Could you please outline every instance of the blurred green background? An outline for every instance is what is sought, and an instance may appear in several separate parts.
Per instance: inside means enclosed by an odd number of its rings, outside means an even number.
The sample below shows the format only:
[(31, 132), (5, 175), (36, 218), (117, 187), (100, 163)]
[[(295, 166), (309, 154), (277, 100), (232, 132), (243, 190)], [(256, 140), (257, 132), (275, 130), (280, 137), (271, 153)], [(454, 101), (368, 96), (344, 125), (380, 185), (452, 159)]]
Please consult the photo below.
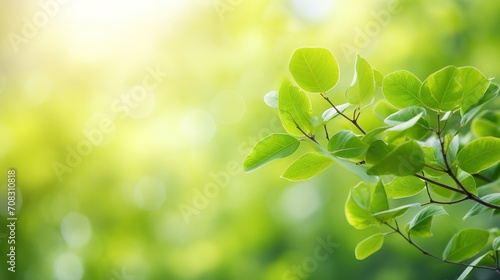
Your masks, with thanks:
[[(447, 65), (473, 65), (489, 77), (500, 76), (500, 2), (484, 0), (443, 1), (305, 0), (64, 0), (17, 1), (5, 0), (0, 3), (0, 162), (2, 173), (0, 213), (6, 224), (7, 169), (17, 170), (17, 253), (16, 274), (6, 271), (7, 233), (5, 225), (0, 229), (1, 279), (104, 279), (108, 280), (173, 279), (455, 279), (464, 269), (425, 257), (398, 238), (388, 238), (382, 250), (364, 261), (354, 259), (355, 245), (377, 228), (359, 231), (347, 225), (342, 208), (349, 189), (359, 180), (337, 164), (314, 180), (292, 184), (278, 177), (292, 159), (280, 160), (249, 174), (242, 173), (241, 162), (256, 141), (273, 132), (283, 132), (276, 113), (262, 102), (264, 94), (277, 88), (287, 73), (288, 59), (294, 49), (304, 46), (323, 46), (333, 51), (341, 67), (341, 81), (332, 94), (334, 102), (343, 102), (343, 92), (351, 80), (356, 51), (369, 60), (374, 68), (385, 74), (400, 69), (408, 69), (422, 78)], [(435, 219), (435, 239), (422, 241), (422, 245), (439, 255), (452, 234), (466, 225), (492, 225), (499, 222), (488, 217), (462, 224), (460, 214)], [(315, 111), (320, 114), (327, 104), (312, 95)], [(472, 279), (495, 279), (493, 274), (477, 272)], [(321, 247), (324, 242), (335, 243), (334, 250)], [(349, 126), (339, 120), (331, 130)], [(368, 126), (372, 120), (367, 115), (360, 120)], [(315, 253), (318, 249), (327, 256), (320, 260)]]

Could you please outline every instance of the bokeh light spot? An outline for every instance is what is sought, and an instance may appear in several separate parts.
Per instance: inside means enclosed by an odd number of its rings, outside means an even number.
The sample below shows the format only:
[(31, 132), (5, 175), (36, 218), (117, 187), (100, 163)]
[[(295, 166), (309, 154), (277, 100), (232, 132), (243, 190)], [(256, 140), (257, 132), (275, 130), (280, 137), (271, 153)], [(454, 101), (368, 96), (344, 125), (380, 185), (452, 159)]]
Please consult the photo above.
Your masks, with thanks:
[(56, 279), (61, 280), (77, 280), (82, 279), (84, 272), (82, 263), (80, 257), (72, 253), (64, 253), (59, 256), (56, 260), (54, 264), (54, 268)]
[(77, 212), (70, 212), (63, 218), (60, 225), (63, 238), (69, 247), (75, 248), (79, 248), (86, 245), (90, 239), (92, 232), (89, 219), (84, 215)]
[(145, 210), (151, 211), (158, 210), (162, 206), (164, 202), (166, 197), (166, 193), (165, 186), (164, 182), (159, 179), (152, 177), (144, 177), (136, 184), (134, 195), (136, 204), (140, 209)]
[(213, 137), (215, 133), (216, 129), (216, 124), (214, 119), (212, 115), (208, 112), (204, 110), (198, 109), (187, 111), (181, 119), (180, 124), (180, 128), (181, 134), (185, 140), (188, 144), (199, 145), (204, 144), (210, 141)]
[(304, 219), (308, 217), (318, 210), (321, 204), (321, 200), (320, 196), (318, 192), (314, 186), (309, 184), (302, 185), (296, 186), (285, 191), (285, 192), (282, 196), (280, 205), (285, 215), (294, 220), (300, 220)]

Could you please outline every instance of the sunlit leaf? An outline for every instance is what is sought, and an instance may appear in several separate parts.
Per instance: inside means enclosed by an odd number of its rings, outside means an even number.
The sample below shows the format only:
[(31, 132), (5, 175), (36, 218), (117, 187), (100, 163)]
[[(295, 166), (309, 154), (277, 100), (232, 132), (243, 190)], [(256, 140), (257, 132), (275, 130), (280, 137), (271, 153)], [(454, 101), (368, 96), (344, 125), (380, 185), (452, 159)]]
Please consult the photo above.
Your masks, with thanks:
[(313, 130), (315, 118), (312, 113), (312, 109), (310, 100), (306, 93), (291, 84), (288, 80), (284, 80), (280, 88), (278, 99), (279, 115), (284, 128), (290, 134), (296, 136), (305, 136), (300, 130), (301, 129), (307, 134), (311, 134)]
[(490, 137), (484, 137), (475, 140), (469, 143), (463, 148), (460, 151), (457, 156), (458, 166), (463, 170), (471, 174), (475, 174), (482, 170), (486, 169), (500, 161), (500, 138)]
[(291, 181), (298, 181), (310, 179), (326, 169), (333, 163), (333, 159), (327, 156), (312, 152), (303, 155), (291, 164), (283, 174), (282, 177)]
[(380, 250), (383, 245), (384, 239), (384, 235), (380, 233), (371, 236), (362, 241), (356, 246), (355, 251), (355, 255), (358, 260), (362, 260), (373, 254), (379, 250)]
[(264, 96), (264, 101), (269, 107), (274, 108), (278, 108), (278, 91), (274, 90), (268, 93)]
[(289, 135), (283, 134), (273, 134), (258, 142), (253, 148), (251, 152), (246, 157), (243, 164), (245, 171), (250, 171), (255, 169), (274, 159), (283, 158), (288, 156), (292, 154), (299, 148), (300, 142), (296, 138)]
[(351, 104), (347, 103), (345, 104), (344, 104), (336, 106), (337, 110), (334, 108), (330, 108), (324, 111), (324, 112), (322, 115), (322, 119), (324, 123), (338, 116), (339, 115), (338, 111), (340, 111), (342, 114), (350, 105)]
[(401, 177), (397, 177), (393, 180), (387, 184), (385, 184), (385, 189), (388, 197), (395, 198), (400, 198), (409, 197), (417, 194), (422, 191), (425, 185), (424, 181), (416, 177), (412, 176), (405, 176)]
[(369, 208), (371, 212), (379, 212), (384, 211), (389, 209), (389, 206), (386, 193), (382, 182), (381, 180), (374, 186), (372, 194), (371, 192), (370, 208)]
[(490, 84), (490, 80), (485, 77), (480, 71), (475, 68), (466, 66), (458, 68), (459, 70), (461, 87), (462, 87), (460, 107), (460, 112), (462, 116), (471, 108), (477, 106), (478, 102), (480, 101), (487, 90)]
[(491, 100), (492, 100), (497, 97), (499, 92), (500, 88), (497, 84), (491, 83), (487, 90), (481, 99), (477, 102), (475, 106), (470, 107), (463, 115), (461, 120), (461, 124), (462, 126), (466, 124), (471, 120), (472, 120), (477, 113), (481, 110), (484, 105), (485, 104)]
[(316, 93), (325, 93), (335, 86), (337, 84), (339, 77), (339, 68), (336, 60), (332, 53), (328, 49), (307, 47), (298, 49), (293, 53), (289, 62), (289, 70), (298, 86), (307, 92)]
[(361, 141), (359, 137), (349, 130), (343, 130), (338, 132), (329, 139), (328, 146), (328, 150), (336, 156), (344, 158), (355, 158), (364, 155), (368, 145)]
[(408, 231), (412, 236), (424, 238), (432, 236), (431, 228), (432, 224), (432, 220), (434, 216), (443, 214), (447, 214), (447, 213), (442, 206), (431, 205), (419, 211), (409, 223)]
[(401, 144), (389, 152), (386, 156), (376, 163), (368, 170), (368, 174), (375, 175), (388, 175), (390, 174), (398, 176), (406, 176), (415, 174), (423, 169), (425, 160), (423, 151), (419, 144), (412, 140)]
[(488, 241), (489, 236), (489, 232), (485, 230), (479, 229), (470, 228), (468, 229), (464, 229), (459, 232), (452, 237), (446, 247), (443, 253), (442, 258), (446, 260), (451, 261), (459, 262), (467, 259), (472, 257), (481, 251)]
[(413, 204), (405, 205), (395, 208), (379, 212), (372, 214), (373, 216), (374, 217), (382, 222), (386, 222), (390, 220), (403, 215), (407, 212), (409, 208), (418, 207), (421, 205), (417, 203)]
[(422, 103), (420, 99), (420, 94), (419, 94), (422, 83), (415, 75), (410, 72), (406, 71), (396, 71), (385, 76), (383, 83), (383, 92), (386, 99), (393, 105), (399, 108), (405, 108), (411, 106), (417, 106)]
[(373, 70), (368, 62), (364, 59), (361, 56), (357, 55), (355, 66), (355, 71), (353, 81), (350, 87), (346, 91), (346, 98), (349, 103), (357, 106), (362, 107), (371, 103), (374, 97), (375, 91), (375, 84)]

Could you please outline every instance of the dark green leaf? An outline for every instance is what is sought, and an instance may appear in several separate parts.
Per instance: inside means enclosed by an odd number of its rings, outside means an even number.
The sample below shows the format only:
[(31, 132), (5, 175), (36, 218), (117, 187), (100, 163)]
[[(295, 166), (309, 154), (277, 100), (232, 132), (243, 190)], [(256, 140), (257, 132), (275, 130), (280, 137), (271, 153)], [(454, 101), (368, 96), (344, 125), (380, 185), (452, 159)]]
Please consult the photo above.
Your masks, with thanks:
[(375, 175), (388, 175), (390, 174), (398, 176), (406, 176), (415, 174), (423, 169), (425, 160), (423, 151), (419, 144), (412, 140), (410, 140), (398, 146), (390, 152), (382, 159), (376, 163), (368, 170), (368, 174)]

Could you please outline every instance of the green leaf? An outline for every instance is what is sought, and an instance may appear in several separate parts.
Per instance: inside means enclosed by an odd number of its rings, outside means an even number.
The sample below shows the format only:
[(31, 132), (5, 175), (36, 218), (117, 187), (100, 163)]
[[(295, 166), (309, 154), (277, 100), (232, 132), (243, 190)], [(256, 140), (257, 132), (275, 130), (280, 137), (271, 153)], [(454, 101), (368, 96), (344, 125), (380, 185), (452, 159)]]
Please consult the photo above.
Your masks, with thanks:
[(368, 209), (370, 208), (371, 190), (371, 185), (364, 182), (362, 182), (357, 185), (350, 190), (345, 206), (345, 213), (348, 223), (352, 226), (357, 229), (363, 229), (372, 226), (380, 224), (381, 223), (372, 216), (372, 212)]
[(333, 159), (327, 156), (317, 153), (311, 152), (303, 155), (291, 164), (288, 169), (280, 176), (291, 181), (298, 181), (310, 179), (326, 169), (333, 163)]
[(372, 110), (375, 115), (378, 119), (382, 121), (386, 119), (389, 115), (396, 113), (398, 111), (396, 107), (395, 107), (389, 103), (384, 99), (381, 99), (376, 102), (372, 108)]
[(385, 157), (376, 163), (368, 170), (368, 174), (373, 175), (388, 175), (390, 174), (398, 176), (405, 176), (412, 175), (420, 171), (424, 168), (424, 153), (420, 145), (413, 140), (410, 140), (398, 146), (387, 154)]
[(489, 232), (485, 230), (479, 229), (470, 228), (468, 229), (464, 229), (459, 232), (453, 236), (447, 245), (443, 253), (442, 258), (449, 261), (460, 262), (472, 257), (481, 251), (488, 241), (489, 236)]
[(406, 176), (402, 177), (397, 177), (389, 183), (385, 185), (385, 189), (388, 197), (395, 198), (401, 198), (413, 196), (422, 191), (425, 185), (425, 182), (418, 178), (413, 176)]
[(296, 136), (304, 136), (302, 132), (296, 127), (298, 126), (308, 135), (312, 133), (314, 125), (315, 119), (312, 113), (312, 109), (310, 100), (306, 93), (300, 90), (295, 86), (292, 85), (288, 80), (284, 80), (280, 88), (278, 99), (279, 115), (284, 128), (290, 134)]
[(295, 152), (299, 148), (300, 143), (297, 139), (289, 135), (283, 134), (272, 134), (265, 138), (260, 141), (255, 145), (250, 153), (246, 157), (243, 163), (245, 171), (250, 171), (255, 169), (274, 159), (283, 158), (289, 156)]
[(384, 239), (384, 235), (380, 233), (371, 236), (362, 241), (356, 246), (355, 251), (355, 255), (358, 260), (362, 260), (366, 258), (379, 250), (380, 250), (383, 245)]
[(434, 110), (443, 112), (448, 111), (453, 111), (460, 108), (461, 115), (464, 115), (468, 110), (476, 105), (481, 99), (489, 86), (490, 82), (485, 76), (476, 69), (472, 67), (462, 67), (458, 68), (454, 66), (448, 66), (430, 75), (428, 79), (423, 84), (420, 91), (420, 96), (423, 103), (428, 107)]
[[(403, 131), (408, 129), (416, 125), (426, 114), (426, 112), (424, 108), (416, 106), (412, 106), (401, 110), (387, 117), (384, 122), (392, 127), (386, 131)], [(427, 121), (423, 120), (425, 122), (421, 122), (421, 125), (428, 126)]]
[(269, 107), (274, 108), (278, 108), (278, 91), (274, 90), (268, 93), (264, 96), (264, 101)]
[(392, 126), (400, 124), (408, 121), (411, 120), (417, 116), (421, 116), (422, 117), (426, 115), (426, 111), (424, 108), (417, 106), (412, 106), (403, 109), (387, 117), (384, 121), (387, 125), (391, 125)]
[[(493, 211), (493, 209), (479, 203), (476, 203), (463, 218), (464, 220), (472, 216), (474, 216), (492, 211)], [(481, 200), (494, 205), (500, 206), (500, 193), (495, 193), (487, 195), (481, 197)]]
[(484, 105), (485, 104), (491, 100), (492, 100), (497, 97), (499, 92), (500, 88), (497, 84), (491, 83), (490, 85), (483, 96), (477, 103), (475, 106), (469, 108), (463, 115), (460, 123), (463, 126), (473, 119), (473, 118), (481, 109)]
[(422, 238), (431, 237), (432, 235), (431, 229), (433, 217), (437, 215), (446, 214), (447, 216), (447, 213), (442, 206), (431, 205), (419, 211), (409, 223), (408, 232), (413, 236)]
[(360, 140), (361, 139), (352, 132), (353, 131), (347, 130), (343, 130), (338, 132), (329, 139), (328, 146), (328, 150), (336, 156), (344, 158), (356, 158), (361, 156), (365, 153), (368, 146)]
[(385, 76), (383, 83), (383, 92), (386, 99), (393, 105), (399, 108), (405, 108), (411, 106), (417, 106), (421, 104), (420, 95), (420, 90), (422, 83), (415, 75), (410, 72), (406, 71), (396, 71)]
[(488, 252), (484, 254), (477, 258), (473, 261), (470, 264), (462, 273), (457, 279), (458, 280), (465, 280), (470, 273), (478, 263), (482, 261), (490, 252)]
[(389, 128), (390, 128), (389, 126), (385, 126), (383, 127), (379, 127), (374, 129), (370, 131), (360, 139), (365, 143), (370, 144), (375, 141), (378, 140), (380, 140), (381, 136), (382, 133)]
[(500, 161), (500, 138), (490, 137), (484, 137), (475, 140), (469, 143), (464, 147), (460, 151), (457, 156), (458, 166), (463, 170), (471, 174), (475, 174), (495, 164)]
[(406, 205), (405, 205), (395, 208), (379, 212), (372, 214), (372, 216), (382, 222), (386, 222), (392, 219), (403, 215), (407, 212), (409, 208), (418, 207), (421, 205), (417, 203)]
[(449, 111), (456, 110), (460, 105), (462, 89), (459, 78), (460, 74), (456, 66), (448, 66), (430, 75), (424, 82), (420, 91), (420, 98), (425, 106), (436, 111)]
[(369, 208), (371, 212), (379, 212), (384, 211), (389, 209), (389, 206), (386, 193), (385, 192), (384, 186), (381, 180), (375, 185), (371, 194), (370, 204)]
[(492, 243), (492, 247), (494, 251), (500, 251), (500, 236), (499, 236), (495, 238)]
[(476, 106), (483, 96), (489, 87), (491, 81), (485, 77), (480, 71), (475, 68), (471, 67), (459, 67), (460, 79), (462, 89), (460, 105), (460, 112), (462, 116), (470, 109)]
[(365, 159), (367, 163), (371, 164), (375, 164), (379, 162), (388, 155), (391, 150), (390, 148), (384, 141), (380, 140), (374, 140), (369, 146), (366, 153)]
[(472, 132), (477, 136), (482, 137), (489, 136), (500, 137), (500, 111), (489, 111), (485, 111), (472, 121), (471, 128)]
[(336, 106), (337, 110), (334, 109), (336, 108), (330, 108), (324, 111), (324, 112), (322, 115), (323, 124), (338, 116), (339, 115), (338, 111), (340, 111), (342, 114), (350, 105), (351, 104), (348, 103)]
[(309, 47), (298, 49), (293, 53), (289, 62), (289, 69), (298, 86), (304, 90), (313, 93), (325, 93), (335, 86), (337, 84), (339, 77), (339, 67), (335, 58), (329, 50), (324, 48), (316, 48)]
[(376, 70), (373, 70), (374, 74), (374, 77), (375, 83), (377, 87), (382, 87), (384, 78), (384, 75), (380, 72)]
[(466, 172), (461, 172), (457, 177), (457, 178), (465, 188), (466, 190), (475, 195), (478, 195), (478, 192), (476, 186), (476, 182), (473, 176), (469, 174)]
[(371, 103), (374, 97), (375, 93), (375, 84), (373, 70), (368, 62), (364, 59), (361, 56), (357, 55), (356, 64), (353, 81), (350, 87), (346, 91), (346, 99), (350, 104), (357, 105), (361, 108)]

